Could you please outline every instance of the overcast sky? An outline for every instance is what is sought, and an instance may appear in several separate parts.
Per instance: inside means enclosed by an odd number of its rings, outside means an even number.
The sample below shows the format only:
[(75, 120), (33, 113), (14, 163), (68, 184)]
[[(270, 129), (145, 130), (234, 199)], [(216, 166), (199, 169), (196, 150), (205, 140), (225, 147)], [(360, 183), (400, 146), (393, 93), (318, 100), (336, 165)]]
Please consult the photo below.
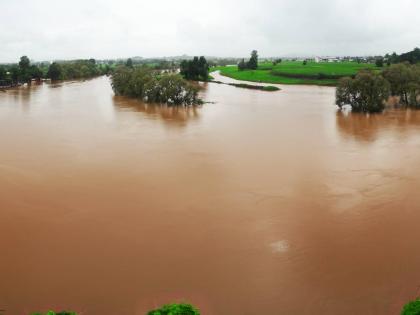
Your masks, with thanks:
[(420, 0), (212, 0), (208, 1), (194, 0), (23, 0), (0, 0), (0, 62), (12, 62), (22, 55), (27, 55), (34, 60), (68, 59), (93, 57), (98, 59), (135, 56), (151, 57), (181, 55), (248, 56), (252, 49), (257, 49), (261, 56), (322, 55), (366, 55), (408, 51), (420, 45)]

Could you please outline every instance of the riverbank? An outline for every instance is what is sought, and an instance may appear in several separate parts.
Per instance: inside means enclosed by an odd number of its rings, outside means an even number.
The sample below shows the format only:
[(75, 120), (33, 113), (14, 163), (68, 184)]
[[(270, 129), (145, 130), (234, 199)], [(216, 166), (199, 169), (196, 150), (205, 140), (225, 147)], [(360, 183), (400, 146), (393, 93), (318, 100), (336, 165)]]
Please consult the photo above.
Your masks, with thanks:
[(378, 69), (372, 64), (361, 64), (354, 62), (328, 63), (321, 63), (309, 62), (305, 65), (297, 61), (290, 61), (274, 65), (271, 63), (266, 63), (260, 64), (257, 70), (238, 70), (238, 66), (225, 66), (212, 68), (211, 71), (220, 71), (221, 75), (242, 81), (276, 84), (299, 85), (337, 86), (336, 85), (340, 77), (355, 75), (359, 70), (366, 69)]

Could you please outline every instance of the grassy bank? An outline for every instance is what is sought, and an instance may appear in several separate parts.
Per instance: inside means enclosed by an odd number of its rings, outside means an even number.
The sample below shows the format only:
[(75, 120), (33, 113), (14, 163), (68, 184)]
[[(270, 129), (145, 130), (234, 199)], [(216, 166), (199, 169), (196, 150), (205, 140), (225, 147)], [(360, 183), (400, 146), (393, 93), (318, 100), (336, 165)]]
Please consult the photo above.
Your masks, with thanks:
[(245, 81), (281, 84), (300, 84), (321, 85), (334, 86), (340, 77), (355, 75), (359, 70), (366, 69), (378, 69), (372, 64), (359, 64), (355, 62), (344, 62), (330, 63), (326, 62), (322, 63), (309, 62), (305, 65), (297, 61), (286, 61), (274, 66), (272, 63), (265, 63), (259, 64), (258, 70), (247, 70), (239, 71), (237, 66), (214, 67), (211, 71), (219, 70), (222, 75), (235, 79)]

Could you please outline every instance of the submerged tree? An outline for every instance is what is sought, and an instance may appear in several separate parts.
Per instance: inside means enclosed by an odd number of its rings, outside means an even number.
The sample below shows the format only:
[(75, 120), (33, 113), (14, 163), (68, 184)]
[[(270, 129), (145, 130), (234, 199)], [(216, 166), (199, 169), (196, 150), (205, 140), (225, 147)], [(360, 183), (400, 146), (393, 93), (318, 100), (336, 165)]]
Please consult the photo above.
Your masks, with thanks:
[(387, 80), (386, 80), (379, 74), (375, 73), (372, 71), (360, 71), (354, 79), (347, 77), (340, 79), (336, 92), (336, 104), (341, 108), (345, 105), (351, 105), (353, 111), (362, 112), (379, 112), (383, 110), (385, 106), (385, 102), (388, 100), (390, 93), (390, 86)]
[(144, 67), (133, 69), (123, 66), (115, 70), (111, 77), (112, 85), (115, 94), (120, 95), (135, 97), (144, 101), (158, 103), (163, 103), (171, 105), (190, 105), (199, 104), (202, 102), (198, 97), (198, 87), (183, 79), (180, 75), (174, 74), (162, 74), (148, 67)]
[(396, 64), (392, 65), (383, 71), (383, 76), (387, 79), (390, 84), (391, 90), (392, 95), (400, 97), (400, 102), (404, 105), (419, 107), (420, 103), (419, 96), (420, 98), (420, 65), (411, 65), (407, 63), (402, 64)]

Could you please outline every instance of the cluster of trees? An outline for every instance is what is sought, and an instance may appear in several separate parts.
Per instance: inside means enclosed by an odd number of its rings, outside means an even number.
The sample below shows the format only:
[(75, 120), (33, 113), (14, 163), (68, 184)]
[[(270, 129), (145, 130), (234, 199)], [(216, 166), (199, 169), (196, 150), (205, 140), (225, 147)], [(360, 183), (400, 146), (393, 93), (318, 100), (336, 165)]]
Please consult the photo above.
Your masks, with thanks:
[(32, 65), (28, 57), (23, 55), (20, 59), (19, 63), (9, 66), (0, 66), (0, 86), (5, 85), (15, 85), (21, 83), (31, 83), (32, 79), (39, 80), (43, 77), (44, 73), (37, 65)]
[(150, 67), (144, 66), (133, 68), (124, 66), (120, 66), (112, 73), (111, 80), (112, 87), (116, 95), (122, 95), (137, 98), (146, 102), (161, 103), (172, 105), (194, 105), (202, 102), (198, 97), (198, 87), (190, 83), (177, 74), (166, 74), (155, 71)]
[(183, 77), (188, 80), (203, 81), (207, 81), (209, 77), (209, 65), (207, 62), (206, 58), (203, 56), (199, 57), (199, 59), (196, 55), (192, 60), (183, 60), (180, 64), (180, 72)]
[(244, 62), (246, 61), (243, 59), (238, 63), (238, 70), (240, 70), (240, 71), (249, 69), (250, 70), (256, 70), (258, 67), (258, 53), (255, 49), (251, 52), (251, 56), (248, 62)]
[(109, 65), (97, 65), (96, 60), (94, 59), (90, 59), (88, 60), (79, 60), (64, 62), (54, 62), (49, 66), (46, 77), (52, 80), (62, 80), (83, 79), (90, 78), (101, 75), (105, 74), (109, 74), (110, 70), (111, 69)]
[(386, 102), (390, 96), (398, 96), (402, 105), (411, 107), (420, 108), (420, 65), (412, 65), (408, 63), (402, 63), (389, 66), (380, 73), (370, 70), (364, 70), (360, 72), (353, 78), (347, 77), (340, 79), (336, 92), (336, 104), (341, 108), (345, 105), (351, 105), (353, 111), (370, 112), (379, 112), (383, 110)]

